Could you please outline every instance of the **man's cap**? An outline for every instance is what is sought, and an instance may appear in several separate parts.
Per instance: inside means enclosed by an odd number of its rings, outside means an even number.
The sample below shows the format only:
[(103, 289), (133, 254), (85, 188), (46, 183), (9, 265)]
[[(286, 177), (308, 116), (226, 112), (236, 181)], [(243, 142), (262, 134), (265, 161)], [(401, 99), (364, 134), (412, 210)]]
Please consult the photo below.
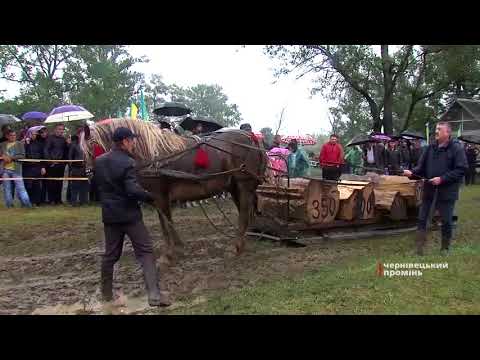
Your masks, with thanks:
[(135, 138), (139, 136), (135, 134), (131, 131), (131, 130), (125, 127), (118, 127), (114, 132), (113, 136), (113, 140), (114, 142), (118, 142), (128, 138)]

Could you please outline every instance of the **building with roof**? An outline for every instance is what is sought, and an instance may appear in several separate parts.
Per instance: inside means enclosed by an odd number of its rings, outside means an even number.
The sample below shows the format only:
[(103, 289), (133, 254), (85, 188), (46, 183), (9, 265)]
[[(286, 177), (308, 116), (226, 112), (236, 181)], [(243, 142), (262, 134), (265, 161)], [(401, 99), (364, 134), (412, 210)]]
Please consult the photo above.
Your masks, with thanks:
[(445, 121), (451, 124), (453, 132), (458, 133), (459, 129), (462, 135), (480, 135), (480, 100), (476, 100), (459, 98), (449, 107), (445, 113), (440, 116), (440, 121)]

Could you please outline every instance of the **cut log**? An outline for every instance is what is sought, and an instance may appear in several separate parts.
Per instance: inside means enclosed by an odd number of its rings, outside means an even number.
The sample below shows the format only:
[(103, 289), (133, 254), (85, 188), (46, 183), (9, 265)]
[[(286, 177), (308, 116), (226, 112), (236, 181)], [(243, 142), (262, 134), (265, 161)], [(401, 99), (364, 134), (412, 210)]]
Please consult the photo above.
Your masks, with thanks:
[(347, 186), (339, 185), (338, 188), (340, 195), (339, 199), (340, 201), (340, 207), (339, 211), (337, 215), (337, 219), (344, 220), (354, 220), (359, 216), (358, 211), (358, 205), (361, 194), (361, 192), (359, 189), (355, 189)]
[(375, 205), (376, 209), (382, 212), (393, 220), (402, 220), (407, 219), (407, 206), (405, 198), (401, 196), (399, 191), (390, 191), (380, 190), (374, 189), (375, 201)]
[(375, 184), (375, 190), (388, 191), (398, 191), (403, 198), (405, 198), (406, 202), (408, 208), (416, 208), (421, 205), (423, 186), (423, 182), (421, 181), (411, 180), (405, 177), (401, 176), (391, 176), (381, 175), (379, 181), (379, 182)]
[(339, 192), (336, 184), (327, 183), (322, 181), (323, 180), (311, 179), (307, 190), (306, 199), (307, 203), (306, 212), (306, 221), (308, 224), (327, 223), (334, 221), (335, 217), (336, 217), (340, 207)]
[(257, 190), (258, 202), (258, 209), (263, 215), (286, 220), (289, 219), (299, 220), (308, 224), (314, 224), (332, 222), (335, 218), (339, 210), (339, 193), (335, 184), (330, 184), (326, 183), (321, 180), (295, 179), (290, 179), (290, 187), (286, 187), (287, 183), (286, 178), (278, 183), (285, 186), (263, 185), (259, 186)]
[(341, 180), (339, 186), (339, 192), (341, 188), (347, 188), (353, 190), (360, 190), (360, 195), (358, 196), (357, 205), (355, 219), (371, 219), (375, 217), (375, 201), (374, 188), (372, 183), (363, 181), (357, 181)]

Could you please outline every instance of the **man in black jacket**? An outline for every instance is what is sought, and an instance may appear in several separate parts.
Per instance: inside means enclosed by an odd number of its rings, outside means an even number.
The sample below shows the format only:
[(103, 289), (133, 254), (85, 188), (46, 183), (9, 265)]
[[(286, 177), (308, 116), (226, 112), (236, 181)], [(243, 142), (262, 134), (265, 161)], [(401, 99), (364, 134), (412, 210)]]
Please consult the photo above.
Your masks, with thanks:
[(373, 172), (381, 174), (384, 174), (384, 170), (386, 166), (386, 152), (385, 148), (382, 143), (370, 142), (363, 147), (362, 151), (363, 155), (364, 167), (367, 171)]
[(423, 248), (427, 239), (427, 224), (432, 205), (439, 210), (442, 220), (442, 234), (441, 249), (442, 253), (448, 253), (452, 237), (452, 226), (454, 206), (459, 194), (459, 186), (468, 167), (465, 152), (461, 146), (457, 141), (451, 139), (451, 128), (449, 124), (445, 122), (437, 123), (435, 136), (436, 142), (428, 146), (422, 154), (417, 165), (412, 171), (408, 170), (403, 171), (405, 176), (420, 176), (428, 179), (424, 185), (422, 205), (420, 209), (416, 240), (417, 254), (423, 256)]
[[(44, 146), (43, 142), (39, 140), (39, 136), (36, 132), (31, 134), (31, 137), (25, 137), (25, 151), (27, 159), (42, 159), (44, 155), (43, 150)], [(36, 180), (28, 179), (24, 181), (26, 190), (33, 205), (39, 206), (41, 203), (42, 188), (41, 187), (41, 180)], [(35, 162), (29, 163), (27, 162), (23, 164), (23, 176), (27, 178), (39, 178), (45, 175), (46, 173), (45, 165), (39, 162)]]
[[(70, 202), (72, 206), (82, 205), (86, 205), (88, 201), (89, 185), (88, 181), (82, 180), (70, 180), (69, 184), (71, 187), (71, 191)], [(69, 160), (84, 160), (84, 153), (79, 144), (79, 140), (77, 135), (72, 135), (72, 142), (70, 146), (68, 157)], [(69, 164), (70, 172), (70, 177), (75, 178), (86, 178), (86, 170), (84, 162), (73, 162)]]
[[(57, 124), (54, 130), (54, 134), (49, 136), (46, 141), (44, 149), (44, 158), (51, 160), (68, 160), (69, 142), (64, 136), (65, 128), (63, 124)], [(63, 181), (57, 180), (48, 180), (47, 187), (48, 185), (48, 198), (51, 204), (62, 204), (62, 197)], [(51, 163), (50, 161), (47, 171), (48, 177), (53, 178), (63, 178), (65, 171), (65, 163)]]
[(479, 152), (478, 151), (472, 144), (466, 144), (466, 148), (465, 149), (468, 165), (469, 167), (465, 177), (465, 185), (474, 185), (475, 183), (476, 169), (477, 157)]
[(105, 240), (105, 253), (102, 260), (101, 276), (102, 288), (102, 296), (105, 301), (111, 301), (113, 297), (113, 275), (114, 265), (119, 259), (122, 252), (124, 237), (128, 235), (133, 245), (135, 256), (142, 266), (149, 304), (153, 306), (166, 306), (170, 305), (167, 299), (161, 294), (159, 289), (152, 242), (142, 219), (142, 214), (139, 201), (151, 203), (155, 200), (150, 193), (141, 188), (136, 179), (135, 162), (132, 156), (135, 135), (127, 128), (122, 127), (115, 130), (113, 137), (114, 145), (111, 151), (98, 157), (95, 162), (95, 169), (102, 205), (102, 219), (104, 224)]

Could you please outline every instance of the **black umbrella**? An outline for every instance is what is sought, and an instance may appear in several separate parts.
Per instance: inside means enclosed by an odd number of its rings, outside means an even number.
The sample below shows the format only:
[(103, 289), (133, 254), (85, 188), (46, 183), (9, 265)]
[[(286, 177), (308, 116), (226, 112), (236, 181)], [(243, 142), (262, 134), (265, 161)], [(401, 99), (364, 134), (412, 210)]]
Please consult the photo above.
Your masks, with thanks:
[(181, 103), (172, 102), (168, 102), (162, 104), (153, 110), (154, 114), (164, 116), (184, 116), (191, 113), (193, 111)]
[(0, 126), (6, 125), (7, 124), (11, 124), (19, 122), (21, 122), (21, 120), (13, 115), (7, 114), (0, 114)]
[(421, 133), (417, 131), (411, 130), (413, 131), (407, 130), (405, 131), (404, 131), (399, 135), (406, 137), (414, 138), (419, 139), (426, 139), (425, 136)]
[(463, 136), (459, 136), (458, 139), (463, 141), (469, 143), (480, 145), (480, 136), (474, 135), (461, 135)]
[(179, 125), (185, 130), (193, 131), (197, 125), (197, 124), (201, 124), (203, 128), (203, 133), (206, 133), (213, 132), (222, 128), (223, 126), (220, 125), (214, 121), (208, 118), (204, 117), (186, 117)]
[(367, 143), (373, 142), (375, 141), (368, 136), (366, 135), (358, 135), (354, 137), (346, 146), (350, 146), (366, 144)]

